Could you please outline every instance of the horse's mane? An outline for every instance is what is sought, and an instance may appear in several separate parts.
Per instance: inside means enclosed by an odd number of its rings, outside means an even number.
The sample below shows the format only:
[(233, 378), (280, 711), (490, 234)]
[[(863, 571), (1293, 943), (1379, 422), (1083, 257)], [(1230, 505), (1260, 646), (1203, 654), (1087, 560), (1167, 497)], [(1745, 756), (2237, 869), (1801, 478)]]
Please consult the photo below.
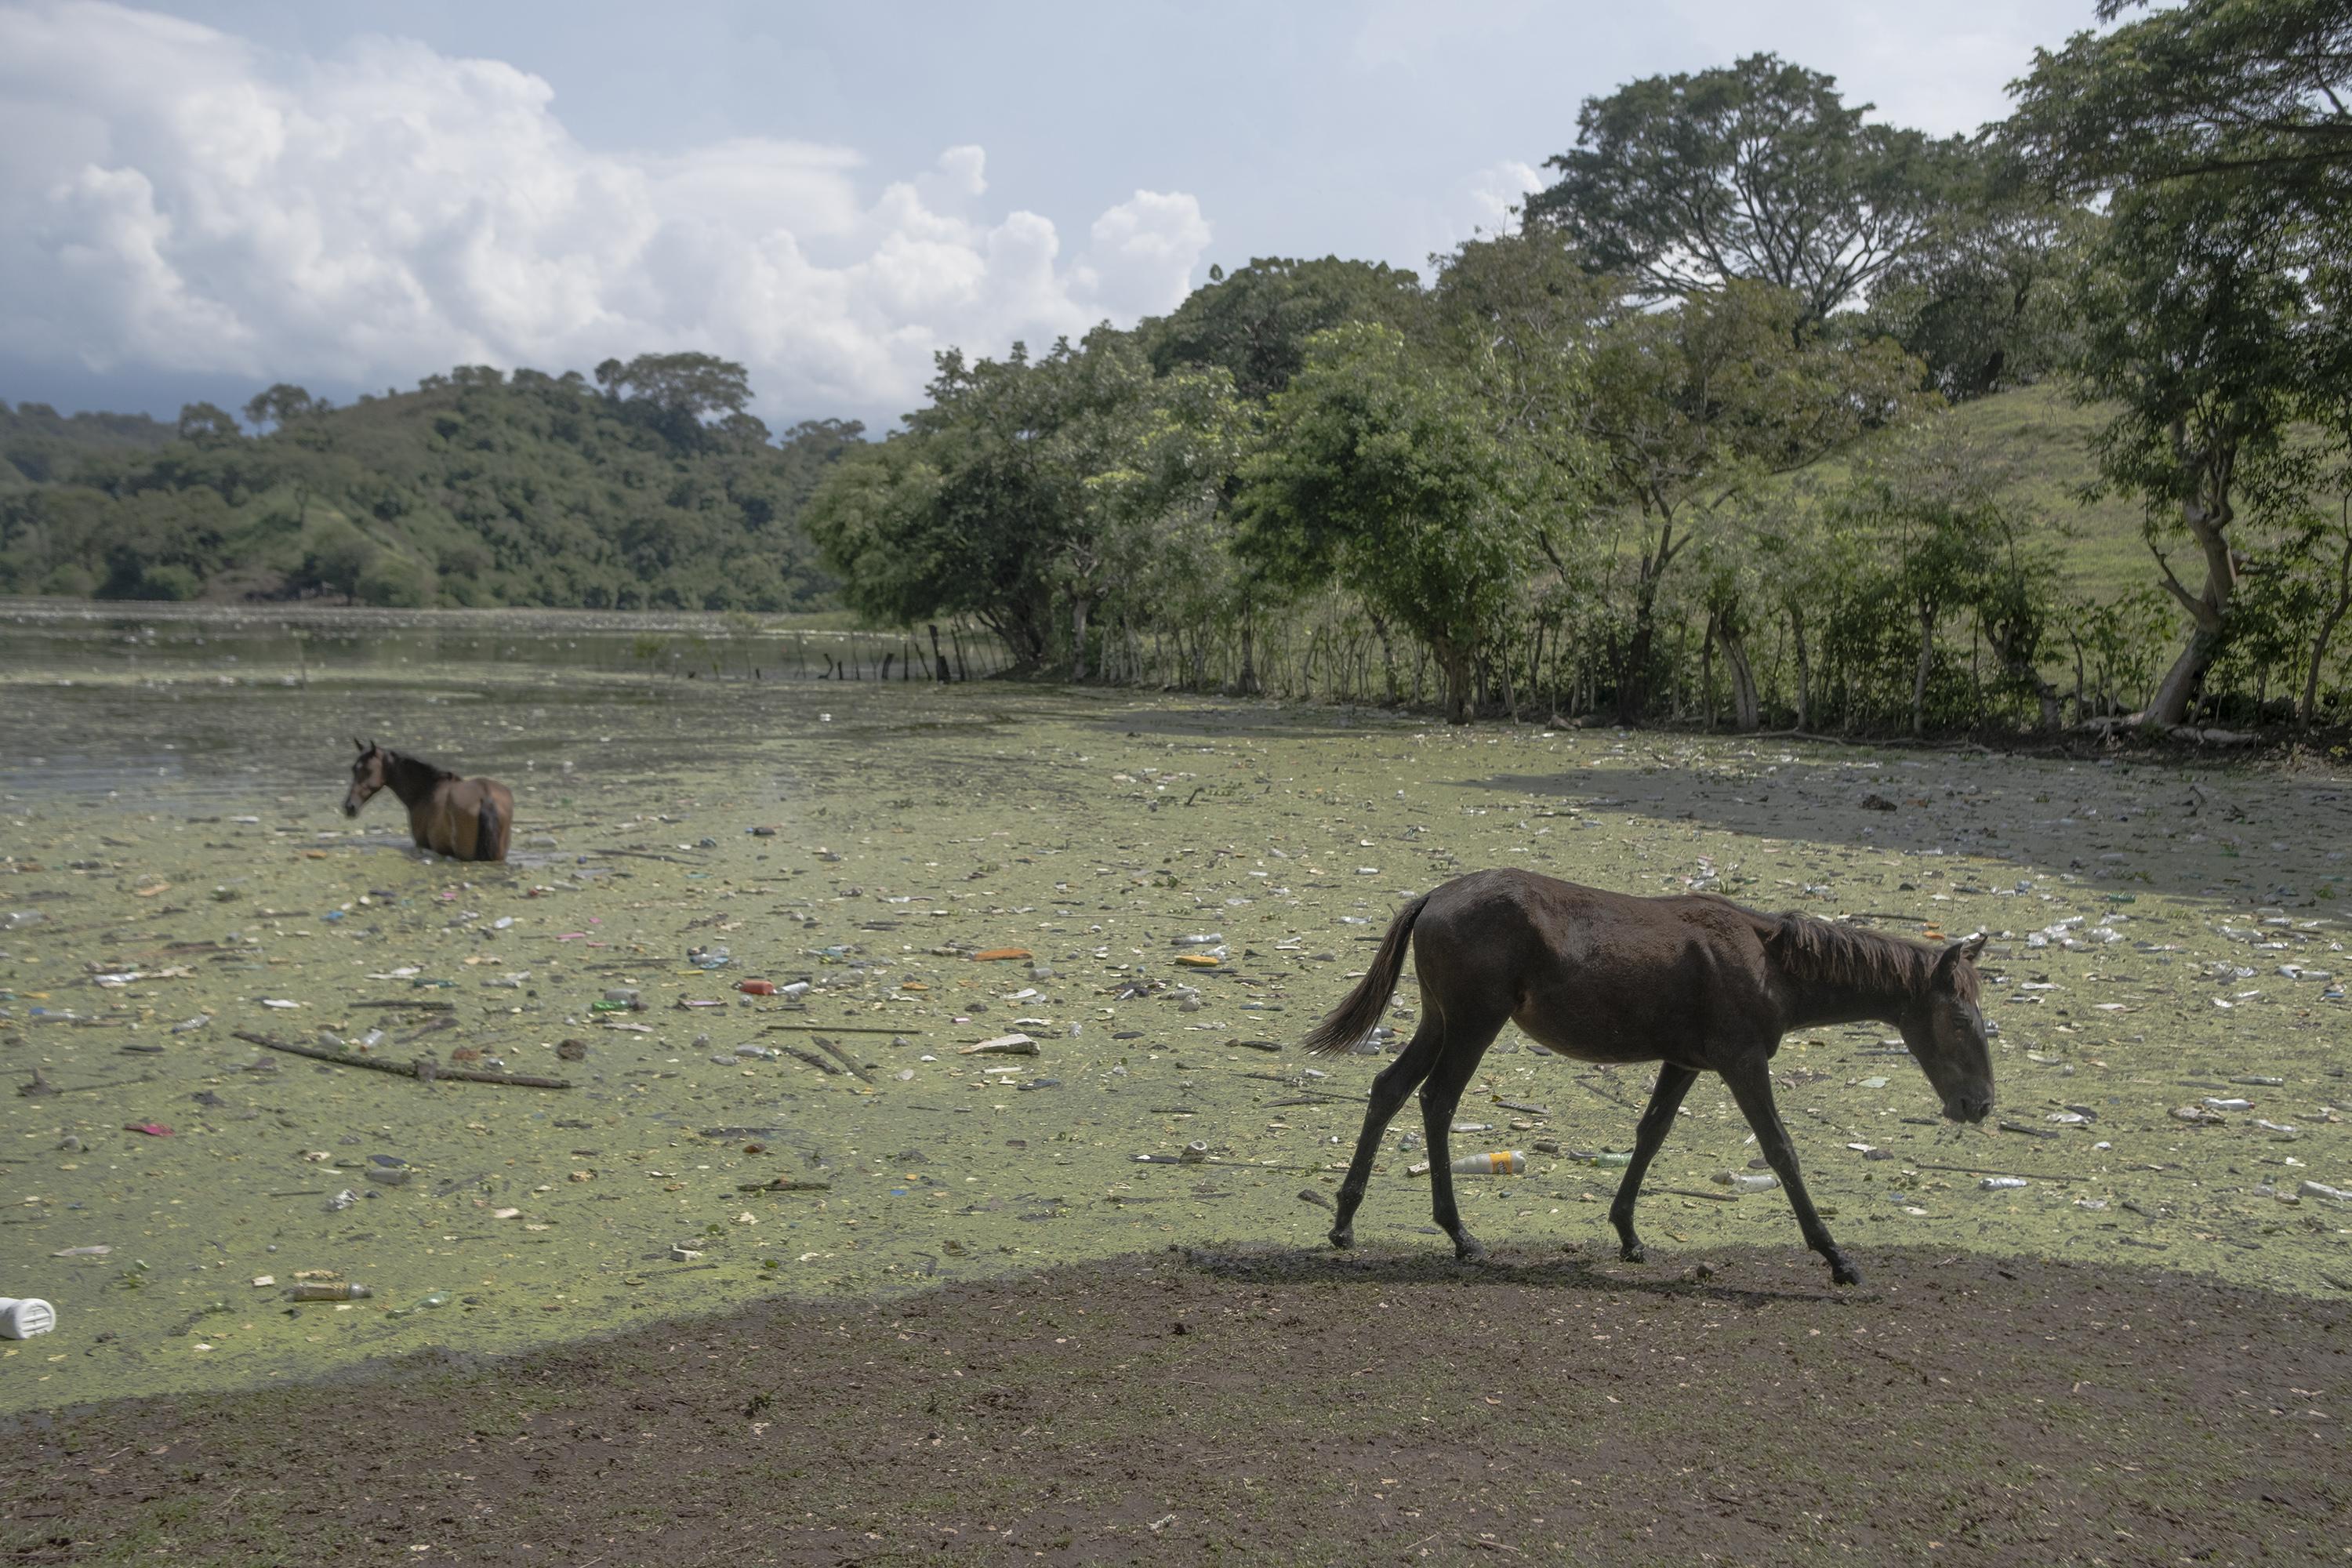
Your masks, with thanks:
[(1776, 916), (1762, 916), (1764, 939), (1777, 960), (1796, 980), (1881, 993), (1916, 993), (1925, 983), (1940, 951), (1931, 944), (1790, 911)]

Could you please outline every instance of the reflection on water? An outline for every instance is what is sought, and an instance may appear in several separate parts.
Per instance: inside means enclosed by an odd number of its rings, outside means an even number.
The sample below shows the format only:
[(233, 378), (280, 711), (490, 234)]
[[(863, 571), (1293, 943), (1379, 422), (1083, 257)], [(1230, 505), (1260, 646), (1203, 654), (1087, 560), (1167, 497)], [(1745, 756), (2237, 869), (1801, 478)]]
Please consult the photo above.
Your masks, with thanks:
[[(825, 722), (817, 714), (881, 701), (904, 723), (969, 723), (972, 704), (960, 700), (931, 712), (938, 691), (905, 676), (900, 639), (828, 630), (748, 631), (711, 616), (635, 616), (564, 612), (386, 612), (314, 606), (101, 605), (22, 600), (0, 602), (0, 689), (8, 691), (11, 743), (0, 754), (0, 794), (147, 798), (192, 805), (319, 788), (341, 779), (352, 739), (369, 738), (469, 771), (515, 774), (584, 764), (664, 775), (739, 758), (742, 745)], [(827, 664), (873, 677), (891, 648), (894, 680), (826, 681)]]

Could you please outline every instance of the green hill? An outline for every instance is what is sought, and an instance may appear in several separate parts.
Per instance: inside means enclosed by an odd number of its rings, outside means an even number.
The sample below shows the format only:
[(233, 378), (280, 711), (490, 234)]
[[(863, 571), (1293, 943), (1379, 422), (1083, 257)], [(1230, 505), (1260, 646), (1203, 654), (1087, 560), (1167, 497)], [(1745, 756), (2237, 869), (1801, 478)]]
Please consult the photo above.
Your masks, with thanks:
[(741, 369), (698, 355), (670, 355), (600, 367), (601, 388), (578, 376), (465, 367), (405, 392), (323, 409), (290, 387), (269, 407), (281, 422), (257, 437), (215, 426), (188, 440), (155, 422), (14, 412), (0, 488), (0, 591), (153, 598), (334, 595), (388, 605), (504, 605), (776, 611), (824, 605), (833, 588), (796, 524), (801, 508), (831, 461), (862, 438), (855, 422), (805, 423), (775, 438), (745, 412)]
[(175, 427), (143, 415), (86, 413), (62, 416), (47, 404), (24, 402), (14, 408), (0, 401), (0, 494), (27, 489), (37, 484), (67, 479), (90, 457), (151, 454), (175, 439)]
[(2026, 510), (2068, 536), (2062, 569), (2070, 587), (2104, 601), (2154, 584), (2158, 571), (2142, 538), (2143, 509), (2135, 500), (2109, 496), (2087, 504), (2079, 496), (2098, 476), (2089, 443), (2109, 416), (2101, 407), (2078, 405), (2059, 388), (2038, 386), (1997, 395), (1960, 405), (1951, 416), (1962, 428), (1986, 444), (2011, 470), (2008, 495)]

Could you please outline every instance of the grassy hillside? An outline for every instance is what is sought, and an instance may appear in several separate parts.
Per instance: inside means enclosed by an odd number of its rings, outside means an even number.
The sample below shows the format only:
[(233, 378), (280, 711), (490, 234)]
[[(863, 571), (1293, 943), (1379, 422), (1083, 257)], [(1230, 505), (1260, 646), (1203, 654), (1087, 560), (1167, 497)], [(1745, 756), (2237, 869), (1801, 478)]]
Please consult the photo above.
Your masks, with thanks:
[(2042, 385), (1999, 395), (1959, 406), (1951, 416), (1961, 427), (1990, 447), (2013, 476), (2007, 489), (2011, 498), (2067, 536), (2063, 569), (2069, 586), (2102, 601), (2150, 585), (2158, 579), (2155, 564), (2142, 539), (2143, 509), (2132, 500), (2109, 497), (2085, 504), (2079, 493), (2098, 477), (2089, 443), (2109, 416), (2101, 407), (2080, 405), (2058, 389)]
[(134, 427), (106, 442), (87, 439), (34, 470), (6, 450), (16, 489), (0, 494), (0, 591), (168, 598), (326, 595), (377, 603), (780, 610), (825, 604), (832, 589), (796, 524), (800, 509), (832, 459), (860, 437), (856, 424), (803, 424), (776, 441), (755, 419), (680, 402), (675, 386), (600, 391), (579, 377), (468, 367), (401, 393), (329, 410), (305, 409), (258, 437), (214, 432), (194, 440), (149, 440)]

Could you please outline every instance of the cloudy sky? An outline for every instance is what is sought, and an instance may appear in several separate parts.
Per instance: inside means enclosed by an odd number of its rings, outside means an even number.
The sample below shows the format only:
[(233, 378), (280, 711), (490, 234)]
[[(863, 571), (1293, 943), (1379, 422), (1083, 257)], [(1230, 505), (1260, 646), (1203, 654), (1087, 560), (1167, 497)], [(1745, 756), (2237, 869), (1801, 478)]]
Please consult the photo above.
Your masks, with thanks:
[(341, 399), (467, 363), (585, 369), (609, 355), (698, 347), (746, 362), (770, 423), (835, 414), (886, 424), (917, 401), (937, 347), (987, 353), (1167, 310), (1218, 262), (1328, 252), (1411, 266), (1497, 221), (1572, 137), (1579, 101), (1639, 75), (1704, 68), (1763, 49), (1829, 72), (1887, 119), (1944, 133), (1994, 120), (2033, 50), (2091, 23), (2091, 0), (1912, 8), (1872, 0), (1412, 0), (799, 6), (744, 0), (414, 0), (377, 8), (291, 0), (183, 0), (144, 8), (80, 0), (0, 0), (0, 398), (169, 413), (199, 395), (232, 405), (280, 378)]

